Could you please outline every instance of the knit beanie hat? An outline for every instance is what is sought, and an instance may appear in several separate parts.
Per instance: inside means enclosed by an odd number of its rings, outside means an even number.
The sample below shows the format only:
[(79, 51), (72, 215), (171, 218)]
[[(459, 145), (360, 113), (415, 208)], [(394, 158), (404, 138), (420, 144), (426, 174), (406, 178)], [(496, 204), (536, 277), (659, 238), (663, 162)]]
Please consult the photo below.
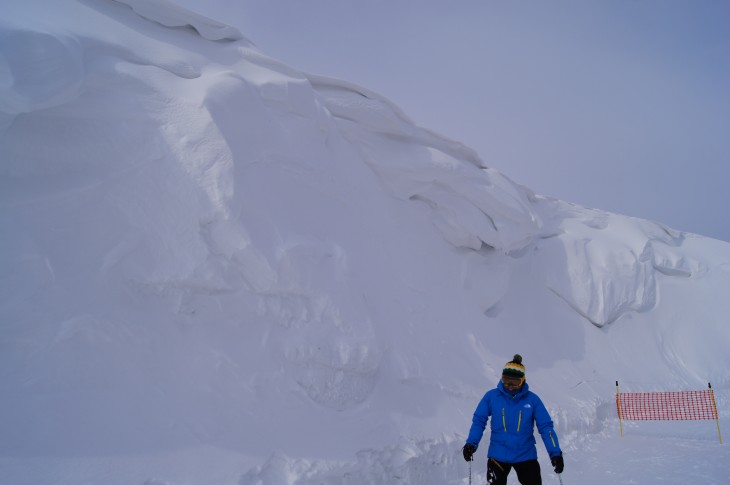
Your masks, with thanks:
[(522, 358), (520, 354), (515, 354), (511, 362), (506, 363), (503, 369), (502, 375), (511, 377), (520, 378), (524, 382), (525, 378), (526, 370), (522, 363)]

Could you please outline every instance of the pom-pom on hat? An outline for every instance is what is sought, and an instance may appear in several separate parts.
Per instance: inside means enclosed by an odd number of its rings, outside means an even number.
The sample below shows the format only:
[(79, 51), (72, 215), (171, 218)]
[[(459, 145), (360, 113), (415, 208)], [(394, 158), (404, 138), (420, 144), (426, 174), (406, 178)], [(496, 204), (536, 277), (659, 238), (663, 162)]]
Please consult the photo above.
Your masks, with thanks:
[(522, 379), (524, 381), (526, 372), (525, 368), (522, 364), (522, 358), (520, 354), (515, 354), (511, 362), (506, 363), (503, 369), (502, 375), (505, 376), (513, 377)]

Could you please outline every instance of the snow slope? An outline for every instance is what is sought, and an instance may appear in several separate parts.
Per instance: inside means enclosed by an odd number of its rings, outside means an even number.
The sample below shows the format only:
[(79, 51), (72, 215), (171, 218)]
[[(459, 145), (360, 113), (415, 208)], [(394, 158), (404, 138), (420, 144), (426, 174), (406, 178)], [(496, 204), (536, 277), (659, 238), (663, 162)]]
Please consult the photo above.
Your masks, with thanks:
[[(729, 429), (730, 375), (729, 330), (730, 245), (652, 223), (544, 198), (491, 169), (470, 148), (414, 124), (394, 103), (359, 86), (298, 71), (264, 55), (235, 28), (185, 10), (166, 0), (10, 0), (0, 21), (0, 382), (0, 483), (210, 484), (467, 483), (468, 469), (459, 454), (475, 405), (516, 351), (524, 356), (530, 383), (551, 411), (566, 454), (565, 483), (685, 483), (699, 474), (706, 483), (726, 483), (730, 469), (714, 423), (626, 423), (626, 437), (619, 438), (614, 406), (615, 380), (626, 390), (716, 389), (723, 428)], [(540, 449), (546, 484), (557, 481)], [(478, 451), (474, 474), (481, 476), (485, 445)]]

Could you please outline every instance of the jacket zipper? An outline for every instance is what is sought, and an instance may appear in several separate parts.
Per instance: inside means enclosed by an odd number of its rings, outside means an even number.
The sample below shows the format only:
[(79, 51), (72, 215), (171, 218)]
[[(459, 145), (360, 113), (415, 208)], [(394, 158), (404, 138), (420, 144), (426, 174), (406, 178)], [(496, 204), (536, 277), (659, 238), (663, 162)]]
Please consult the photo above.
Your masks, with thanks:
[[(503, 426), (505, 433), (507, 430), (505, 412), (505, 408), (503, 408), (502, 411), (502, 416)], [(521, 427), (522, 414), (522, 410), (520, 410), (517, 429), (517, 432), (519, 432)], [(551, 435), (551, 440), (552, 438), (552, 433)], [(554, 441), (553, 439), (553, 443), (554, 445)]]
[(557, 447), (554, 439), (552, 431), (549, 434), (553, 447), (555, 448)]

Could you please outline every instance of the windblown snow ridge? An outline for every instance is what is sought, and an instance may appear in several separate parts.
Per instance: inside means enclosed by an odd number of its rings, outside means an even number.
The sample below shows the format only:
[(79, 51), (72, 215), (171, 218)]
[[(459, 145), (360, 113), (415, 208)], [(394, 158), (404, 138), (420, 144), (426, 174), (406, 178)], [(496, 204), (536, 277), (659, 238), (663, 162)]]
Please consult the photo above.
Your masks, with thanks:
[(447, 241), (456, 246), (478, 250), (485, 245), (505, 253), (522, 250), (541, 234), (542, 222), (533, 207), (533, 192), (514, 183), (495, 170), (487, 168), (473, 150), (458, 142), (417, 126), (391, 102), (383, 97), (348, 83), (316, 76), (307, 76), (327, 109), (350, 140), (358, 140), (357, 145), (363, 159), (396, 198), (427, 204), (432, 212), (432, 221)]
[(78, 42), (75, 38), (65, 35), (31, 31), (21, 26), (0, 24), (0, 114), (12, 116), (63, 104), (79, 95), (85, 74), (85, 70), (82, 51)]
[(132, 10), (145, 19), (153, 21), (167, 27), (191, 27), (200, 34), (203, 38), (214, 41), (233, 41), (246, 40), (238, 29), (229, 25), (219, 22), (181, 7), (167, 0), (111, 0), (129, 6)]
[(686, 235), (653, 222), (582, 208), (576, 208), (564, 203), (559, 203), (555, 207), (561, 230), (557, 237), (548, 239), (540, 243), (541, 257), (556, 263), (554, 268), (546, 273), (548, 288), (577, 312), (598, 328), (611, 323), (628, 313), (649, 311), (657, 305), (659, 288), (657, 280), (659, 274), (672, 277), (695, 277), (707, 270), (706, 265), (689, 255), (681, 247)]

